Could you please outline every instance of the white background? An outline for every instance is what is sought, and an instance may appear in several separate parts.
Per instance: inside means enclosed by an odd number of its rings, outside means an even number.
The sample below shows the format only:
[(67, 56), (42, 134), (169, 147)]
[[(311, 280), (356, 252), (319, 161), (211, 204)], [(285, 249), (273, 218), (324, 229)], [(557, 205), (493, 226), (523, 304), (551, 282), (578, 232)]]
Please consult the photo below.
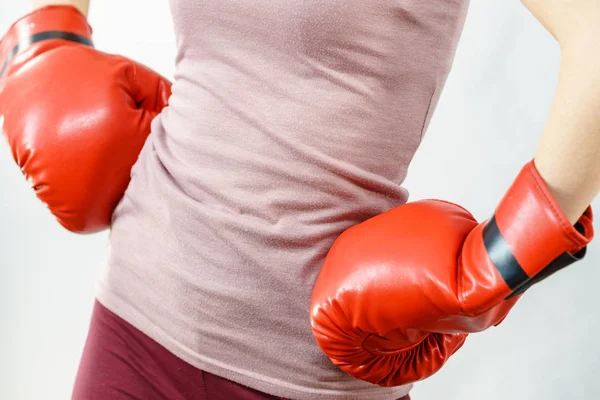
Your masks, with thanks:
[[(453, 70), (431, 126), (411, 168), (406, 184), (414, 199), (428, 197), (445, 198), (465, 205), (480, 219), (488, 217), (522, 165), (532, 157), (553, 95), (558, 69), (559, 54), (556, 44), (517, 1), (492, 1), (474, 0), (472, 4)], [(0, 140), (0, 400), (68, 400), (84, 341), (93, 300), (94, 284), (102, 265), (108, 235), (78, 236), (67, 232), (58, 225), (35, 197), (13, 162), (4, 140)], [(530, 400), (585, 400), (600, 399), (600, 343), (596, 337), (600, 330), (599, 241), (591, 245), (586, 259), (531, 290), (501, 326), (470, 338), (465, 346), (438, 375), (418, 385), (413, 393), (414, 400)], [(141, 61), (170, 78), (174, 72), (174, 40), (167, 1), (105, 0), (92, 2), (91, 17), (96, 47), (108, 52), (120, 53)], [(28, 10), (28, 1), (0, 0), (0, 31), (5, 31), (10, 23)]]

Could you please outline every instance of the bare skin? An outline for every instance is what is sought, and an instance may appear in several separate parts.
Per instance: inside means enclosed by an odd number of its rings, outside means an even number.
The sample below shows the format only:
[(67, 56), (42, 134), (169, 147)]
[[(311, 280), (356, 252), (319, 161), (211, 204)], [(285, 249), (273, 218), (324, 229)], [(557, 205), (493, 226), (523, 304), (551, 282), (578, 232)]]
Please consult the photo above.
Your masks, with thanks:
[(89, 4), (90, 0), (33, 0), (33, 7), (38, 8), (49, 5), (71, 5), (76, 7), (82, 13), (87, 16), (89, 9)]
[(600, 32), (600, 0), (522, 0), (522, 2), (559, 43), (561, 50), (561, 65), (558, 85), (554, 99), (535, 157), (535, 161), (538, 169), (571, 222), (576, 221), (600, 190), (600, 53), (597, 49), (597, 39)]

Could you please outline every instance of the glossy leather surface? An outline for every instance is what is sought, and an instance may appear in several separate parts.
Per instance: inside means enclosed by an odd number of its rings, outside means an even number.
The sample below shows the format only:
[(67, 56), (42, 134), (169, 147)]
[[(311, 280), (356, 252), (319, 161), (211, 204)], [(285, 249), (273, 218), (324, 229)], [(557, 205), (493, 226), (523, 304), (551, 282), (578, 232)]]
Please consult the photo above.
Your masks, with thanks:
[[(314, 335), (318, 343), (334, 364), (355, 377), (384, 386), (396, 386), (424, 379), (439, 370), (462, 345), (468, 333), (479, 332), (502, 322), (522, 294), (508, 298), (513, 290), (505, 281), (498, 269), (521, 268), (524, 281), (532, 279), (555, 259), (566, 252), (579, 252), (593, 237), (591, 209), (581, 217), (582, 234), (571, 226), (555, 203), (532, 163), (527, 164), (499, 205), (494, 219), (499, 227), (497, 241), (506, 244), (503, 248), (492, 250), (507, 252), (499, 257), (490, 257), (482, 233), (489, 221), (479, 224), (468, 211), (457, 205), (437, 200), (418, 201), (398, 207), (347, 230), (335, 242), (326, 259), (314, 289), (311, 305), (311, 321)], [(491, 259), (517, 261), (506, 265), (494, 264)]]
[(90, 233), (105, 229), (110, 225), (112, 211), (122, 196), (129, 182), (131, 169), (149, 133), (151, 120), (166, 106), (170, 93), (170, 83), (151, 70), (126, 58), (103, 53), (83, 43), (91, 38), (91, 31), (84, 17), (75, 8), (64, 6), (50, 6), (35, 11), (16, 22), (0, 43), (0, 60), (6, 64), (4, 74), (0, 79), (0, 120), (3, 132), (12, 150), (13, 157), (35, 192), (62, 225), (73, 232)]

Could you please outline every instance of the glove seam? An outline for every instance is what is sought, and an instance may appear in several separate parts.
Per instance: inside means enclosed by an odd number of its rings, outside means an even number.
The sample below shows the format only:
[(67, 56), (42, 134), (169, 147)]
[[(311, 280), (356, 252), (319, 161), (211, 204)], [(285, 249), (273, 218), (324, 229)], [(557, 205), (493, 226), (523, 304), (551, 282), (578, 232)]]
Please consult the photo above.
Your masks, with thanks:
[(449, 201), (441, 199), (427, 199), (423, 201), (430, 201), (437, 202), (453, 206), (457, 207), (463, 210), (464, 211), (471, 217), (475, 220), (475, 218), (469, 210), (459, 204)]
[(458, 282), (457, 283), (457, 292), (458, 290), (457, 296), (459, 300), (460, 307), (463, 312), (469, 315), (471, 314), (465, 309), (465, 305), (463, 293), (463, 279), (462, 256), (462, 252), (464, 248), (464, 242), (457, 259), (457, 264), (458, 268), (457, 275)]
[[(128, 61), (132, 64), (133, 70), (133, 82), (135, 89), (136, 93), (139, 93), (140, 91), (140, 87), (138, 79), (138, 68), (136, 63), (130, 60)], [(136, 108), (140, 108), (138, 103), (136, 99)]]
[[(373, 356), (380, 357), (387, 357), (390, 355), (382, 354), (378, 354), (369, 350), (365, 348), (364, 344), (371, 336), (375, 336), (377, 334), (369, 333), (368, 333), (361, 342), (361, 348), (364, 352)], [(411, 350), (417, 347), (427, 339), (432, 333), (433, 332), (427, 332), (427, 335), (422, 338), (424, 339), (422, 339), (416, 343), (415, 343), (408, 347), (398, 349), (397, 352), (406, 352)]]

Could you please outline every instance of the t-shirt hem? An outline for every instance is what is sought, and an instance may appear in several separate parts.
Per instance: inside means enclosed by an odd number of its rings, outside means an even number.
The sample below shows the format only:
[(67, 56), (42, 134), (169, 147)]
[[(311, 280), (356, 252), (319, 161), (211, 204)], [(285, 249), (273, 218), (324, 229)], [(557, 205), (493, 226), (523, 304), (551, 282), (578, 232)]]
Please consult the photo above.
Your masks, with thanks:
[(123, 300), (116, 294), (100, 287), (96, 294), (97, 300), (106, 308), (132, 325), (180, 359), (199, 369), (265, 393), (289, 399), (300, 400), (395, 400), (409, 394), (410, 388), (402, 387), (396, 391), (383, 393), (379, 390), (364, 390), (348, 392), (342, 392), (338, 390), (324, 389), (312, 389), (295, 385), (249, 371), (241, 370), (235, 367), (225, 365), (219, 362), (192, 352), (176, 341)]

